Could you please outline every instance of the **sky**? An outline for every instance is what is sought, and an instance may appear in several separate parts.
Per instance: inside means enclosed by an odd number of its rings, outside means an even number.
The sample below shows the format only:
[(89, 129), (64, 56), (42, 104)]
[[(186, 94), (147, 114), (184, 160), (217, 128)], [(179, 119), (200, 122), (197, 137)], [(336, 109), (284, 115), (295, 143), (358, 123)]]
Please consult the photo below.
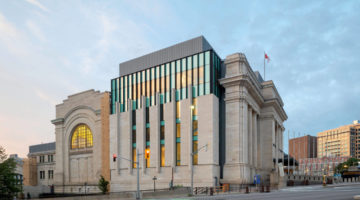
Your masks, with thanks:
[(253, 70), (263, 72), (263, 64), (264, 50), (272, 60), (267, 64), (266, 79), (273, 80), (282, 98), (288, 119), (284, 124), (285, 128), (284, 150), (287, 151), (287, 135), (289, 130), (291, 137), (306, 134), (314, 135), (318, 132), (344, 125), (360, 118), (359, 84), (360, 76), (360, 38), (360, 1), (355, 0), (341, 1), (326, 0), (322, 1), (303, 0), (285, 1), (215, 1), (211, 0), (177, 1), (121, 1), (37, 0), (0, 0), (0, 145), (5, 147), (8, 154), (18, 153), (21, 158), (27, 156), (29, 145), (55, 141), (54, 126), (50, 121), (55, 118), (55, 106), (72, 94), (90, 89), (110, 91), (110, 79), (118, 77), (118, 64), (125, 61), (201, 35), (205, 37), (221, 58), (225, 59), (227, 55), (238, 52), (244, 53)]

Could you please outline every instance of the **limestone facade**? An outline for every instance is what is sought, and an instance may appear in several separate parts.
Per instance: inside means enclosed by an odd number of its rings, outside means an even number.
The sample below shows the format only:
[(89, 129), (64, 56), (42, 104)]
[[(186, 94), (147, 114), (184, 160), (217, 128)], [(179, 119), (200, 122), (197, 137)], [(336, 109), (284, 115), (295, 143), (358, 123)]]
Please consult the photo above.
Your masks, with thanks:
[[(150, 166), (145, 168), (146, 162), (144, 155), (146, 145), (145, 140), (146, 112), (145, 107), (135, 110), (136, 114), (136, 147), (141, 154), (140, 159), (140, 176), (141, 190), (146, 190), (153, 189), (153, 177), (157, 177), (156, 184), (156, 188), (169, 188), (171, 180), (174, 185), (190, 186), (192, 160), (191, 153), (193, 150), (192, 131), (192, 125), (190, 122), (191, 111), (190, 106), (191, 92), (189, 92), (189, 98), (180, 101), (181, 140), (180, 145), (181, 152), (180, 165), (176, 165), (176, 101), (169, 102), (164, 104), (165, 148), (165, 166), (160, 166), (160, 105), (153, 106), (149, 108), (150, 124)], [(218, 126), (219, 116), (218, 114), (219, 104), (218, 98), (212, 94), (197, 97), (198, 143), (198, 148), (206, 146), (206, 150), (198, 151), (198, 162), (194, 167), (194, 186), (216, 186), (216, 181), (220, 179)], [(132, 118), (132, 111), (118, 112), (110, 116), (110, 155), (117, 154), (118, 158), (115, 162), (111, 161), (110, 169), (111, 171), (111, 187), (112, 191), (132, 191), (136, 190), (136, 169), (132, 165)], [(130, 100), (128, 106), (132, 106)], [(159, 100), (159, 93), (157, 97)]]
[[(101, 175), (104, 174), (104, 178), (110, 179), (108, 171), (109, 156), (108, 149), (108, 120), (109, 94), (106, 92), (102, 93), (93, 90), (90, 90), (69, 96), (63, 103), (56, 106), (56, 118), (51, 122), (55, 125), (56, 145), (56, 161), (54, 178), (55, 192), (60, 193), (85, 193), (99, 192), (97, 185)], [(72, 149), (72, 137), (77, 126), (82, 124), (86, 125), (91, 130), (93, 143), (91, 147), (78, 148)]]
[(279, 178), (278, 163), (283, 160), (284, 155), (282, 150), (283, 144), (283, 133), (284, 129), (283, 122), (288, 118), (283, 108), (283, 102), (273, 82), (271, 81), (260, 81), (250, 67), (244, 54), (237, 53), (227, 56), (224, 62), (225, 72), (225, 77), (219, 80), (221, 84), (225, 89), (225, 109), (226, 117), (225, 128), (226, 126), (225, 157), (224, 174), (222, 182), (233, 184), (248, 184), (253, 182), (253, 178), (255, 174), (261, 174), (261, 183), (270, 183), (275, 185), (279, 183)]

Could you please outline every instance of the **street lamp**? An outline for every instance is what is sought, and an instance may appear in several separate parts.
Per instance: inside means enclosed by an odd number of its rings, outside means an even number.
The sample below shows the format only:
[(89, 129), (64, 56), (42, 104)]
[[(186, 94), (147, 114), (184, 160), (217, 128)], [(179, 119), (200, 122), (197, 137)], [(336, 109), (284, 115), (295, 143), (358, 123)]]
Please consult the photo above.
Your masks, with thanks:
[[(205, 151), (207, 151), (207, 148), (208, 144), (207, 144), (203, 146), (196, 151), (195, 151), (191, 153), (191, 158), (193, 162), (193, 156), (203, 149), (205, 148)], [(193, 167), (193, 163), (192, 162), (191, 171), (191, 193), (193, 196), (193, 171), (194, 171)]]

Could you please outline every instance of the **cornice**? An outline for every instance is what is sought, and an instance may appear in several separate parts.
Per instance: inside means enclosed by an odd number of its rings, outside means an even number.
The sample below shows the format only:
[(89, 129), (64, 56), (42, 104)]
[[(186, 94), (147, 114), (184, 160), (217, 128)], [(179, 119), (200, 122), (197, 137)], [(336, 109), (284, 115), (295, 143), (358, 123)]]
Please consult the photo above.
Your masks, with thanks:
[(270, 99), (266, 99), (263, 106), (265, 107), (270, 106), (274, 107), (276, 111), (279, 115), (282, 121), (284, 121), (288, 119), (288, 117), (286, 113), (280, 103), (278, 99), (279, 98), (274, 98)]
[(264, 99), (259, 88), (255, 86), (252, 79), (251, 78), (248, 74), (239, 74), (232, 76), (223, 78), (219, 80), (219, 82), (224, 88), (228, 87), (241, 85), (246, 87), (253, 98), (257, 104), (261, 106), (263, 104), (264, 100)]
[(58, 119), (51, 120), (51, 123), (55, 125), (59, 125), (64, 123), (64, 118), (56, 118)]

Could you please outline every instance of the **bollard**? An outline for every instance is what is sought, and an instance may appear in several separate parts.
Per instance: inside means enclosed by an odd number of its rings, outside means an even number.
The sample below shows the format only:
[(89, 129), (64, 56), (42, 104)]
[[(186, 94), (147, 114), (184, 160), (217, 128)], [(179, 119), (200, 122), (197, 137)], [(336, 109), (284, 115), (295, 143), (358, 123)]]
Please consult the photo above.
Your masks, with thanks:
[(270, 192), (270, 186), (268, 184), (266, 187), (266, 192)]
[(250, 187), (246, 186), (246, 190), (245, 193), (248, 194), (249, 192), (249, 188)]
[(215, 188), (211, 187), (210, 190), (210, 196), (213, 196), (214, 191), (212, 190)]
[(261, 191), (259, 191), (263, 193), (264, 191), (264, 185), (261, 185)]

